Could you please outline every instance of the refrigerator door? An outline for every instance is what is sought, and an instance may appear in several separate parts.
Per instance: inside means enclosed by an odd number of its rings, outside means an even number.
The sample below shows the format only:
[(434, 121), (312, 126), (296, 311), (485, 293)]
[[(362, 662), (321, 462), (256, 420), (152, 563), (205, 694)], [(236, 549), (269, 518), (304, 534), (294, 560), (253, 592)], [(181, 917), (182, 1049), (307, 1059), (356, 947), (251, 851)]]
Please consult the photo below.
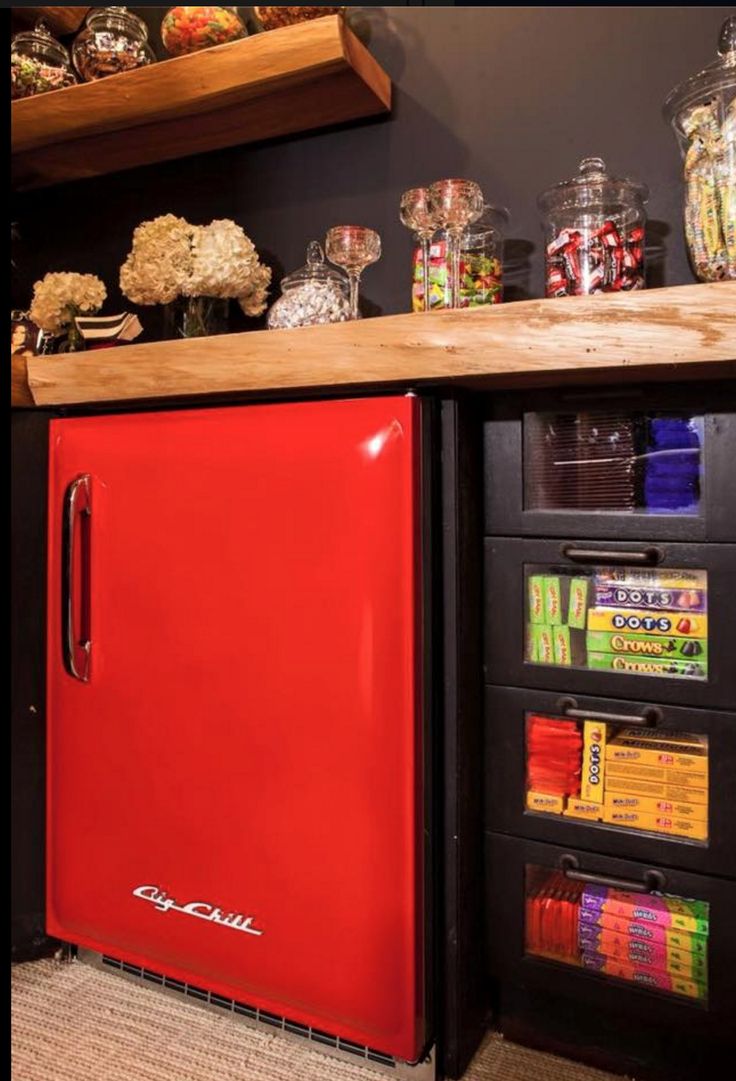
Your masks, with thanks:
[(410, 1061), (423, 1045), (423, 816), (419, 479), (419, 402), (412, 396), (61, 419), (51, 424), (48, 625), (48, 933)]

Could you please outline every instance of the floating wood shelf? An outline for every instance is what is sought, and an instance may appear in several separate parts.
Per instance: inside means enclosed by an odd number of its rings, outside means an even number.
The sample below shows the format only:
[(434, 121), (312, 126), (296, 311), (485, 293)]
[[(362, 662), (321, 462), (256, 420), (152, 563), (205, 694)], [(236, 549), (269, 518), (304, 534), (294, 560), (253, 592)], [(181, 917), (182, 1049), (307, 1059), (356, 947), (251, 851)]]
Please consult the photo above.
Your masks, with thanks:
[[(426, 384), (458, 384), (479, 389), (568, 383), (617, 382), (713, 376), (736, 378), (736, 283), (711, 283), (631, 293), (511, 303), (472, 310), (402, 315), (292, 330), (264, 331), (125, 346), (107, 350), (27, 358), (28, 382), (33, 402), (39, 406), (177, 398), (208, 395), (240, 395), (308, 391), (334, 387), (366, 388), (372, 385), (410, 387)], [(24, 405), (22, 359), (14, 360), (18, 390), (14, 389), (13, 404)]]
[(264, 33), (96, 81), (13, 102), (11, 127), (14, 185), (21, 189), (35, 188), (288, 134), (292, 134), (389, 112), (391, 103), (391, 83), (383, 69), (337, 15)]

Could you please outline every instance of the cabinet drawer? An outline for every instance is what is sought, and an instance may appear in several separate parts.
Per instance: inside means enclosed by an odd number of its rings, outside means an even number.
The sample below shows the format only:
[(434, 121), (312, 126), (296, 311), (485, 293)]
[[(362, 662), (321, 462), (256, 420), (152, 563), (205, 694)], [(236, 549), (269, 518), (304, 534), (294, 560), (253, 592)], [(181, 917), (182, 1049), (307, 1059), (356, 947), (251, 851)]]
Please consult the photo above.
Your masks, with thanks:
[(485, 542), (485, 634), (484, 649), (486, 682), (698, 706), (730, 708), (736, 700), (736, 618), (733, 611), (736, 594), (736, 545), (697, 545), (657, 542), (594, 542), (571, 539), (561, 541), (488, 537)]
[(485, 484), (485, 534), (492, 535), (580, 536), (584, 537), (724, 541), (736, 541), (736, 508), (731, 473), (736, 456), (736, 387), (723, 381), (698, 388), (687, 386), (671, 389), (591, 390), (494, 397), (484, 428)]
[[(485, 725), (485, 823), (488, 830), (712, 874), (736, 877), (733, 808), (736, 804), (736, 714), (621, 700), (506, 687), (487, 687)], [(671, 767), (638, 763), (637, 759), (671, 761), (677, 743), (683, 740), (706, 749), (703, 773), (696, 772), (689, 787), (646, 777)], [(643, 753), (629, 752), (638, 734)], [(679, 780), (677, 769), (671, 779)]]
[[(733, 919), (736, 882), (563, 847), (486, 833), (489, 966), (495, 980), (523, 985), (525, 989), (568, 996), (582, 1012), (611, 1011), (638, 1027), (642, 1021), (688, 1026), (692, 1037), (717, 1037), (733, 1022), (736, 1000), (733, 966), (736, 959), (736, 924)], [(621, 1041), (625, 1044), (626, 1028), (621, 1028)]]

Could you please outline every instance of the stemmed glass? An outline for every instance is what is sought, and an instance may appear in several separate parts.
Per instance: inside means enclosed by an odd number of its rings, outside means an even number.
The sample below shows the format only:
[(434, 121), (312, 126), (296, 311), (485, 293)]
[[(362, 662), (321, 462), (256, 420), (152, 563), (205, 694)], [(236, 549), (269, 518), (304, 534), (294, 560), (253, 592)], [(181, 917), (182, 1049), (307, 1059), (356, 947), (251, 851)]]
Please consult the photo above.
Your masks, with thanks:
[(413, 188), (404, 192), (401, 198), (400, 209), (400, 219), (402, 224), (414, 231), (415, 239), (420, 243), (422, 258), (423, 312), (430, 311), (430, 283), (429, 266), (430, 246), (431, 240), (437, 228), (436, 219), (429, 202), (429, 188)]
[(450, 308), (460, 308), (460, 265), (461, 239), (463, 231), (481, 216), (484, 202), (482, 191), (476, 182), (460, 179), (447, 179), (433, 183), (429, 189), (429, 204), (438, 228), (443, 228), (447, 233), (450, 258), (451, 282), (451, 293)]
[(333, 264), (345, 270), (349, 279), (350, 291), (350, 319), (359, 319), (358, 298), (359, 284), (362, 271), (381, 257), (381, 241), (378, 233), (366, 227), (344, 225), (331, 228), (326, 235), (325, 249), (327, 257)]

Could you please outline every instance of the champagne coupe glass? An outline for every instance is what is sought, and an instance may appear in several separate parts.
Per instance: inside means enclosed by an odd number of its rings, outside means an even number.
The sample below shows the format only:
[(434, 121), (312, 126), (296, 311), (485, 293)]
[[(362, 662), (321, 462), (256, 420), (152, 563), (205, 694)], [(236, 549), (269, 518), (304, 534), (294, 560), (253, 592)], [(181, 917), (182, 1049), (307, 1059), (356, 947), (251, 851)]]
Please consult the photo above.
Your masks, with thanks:
[(461, 237), (464, 230), (481, 216), (484, 203), (482, 192), (478, 184), (472, 181), (460, 179), (445, 179), (433, 183), (429, 189), (429, 205), (434, 214), (437, 226), (447, 232), (451, 272), (451, 293), (450, 308), (460, 308), (460, 263)]
[(429, 202), (429, 188), (413, 188), (404, 192), (401, 198), (400, 209), (400, 219), (402, 224), (413, 231), (416, 239), (421, 244), (422, 262), (423, 306), (422, 310), (426, 312), (430, 310), (430, 291), (429, 268), (430, 242), (437, 228), (436, 219)]
[(345, 270), (348, 276), (350, 287), (350, 319), (359, 319), (358, 298), (359, 284), (362, 271), (381, 257), (381, 241), (378, 233), (366, 227), (350, 225), (332, 227), (326, 234), (325, 250), (327, 257), (333, 264)]

